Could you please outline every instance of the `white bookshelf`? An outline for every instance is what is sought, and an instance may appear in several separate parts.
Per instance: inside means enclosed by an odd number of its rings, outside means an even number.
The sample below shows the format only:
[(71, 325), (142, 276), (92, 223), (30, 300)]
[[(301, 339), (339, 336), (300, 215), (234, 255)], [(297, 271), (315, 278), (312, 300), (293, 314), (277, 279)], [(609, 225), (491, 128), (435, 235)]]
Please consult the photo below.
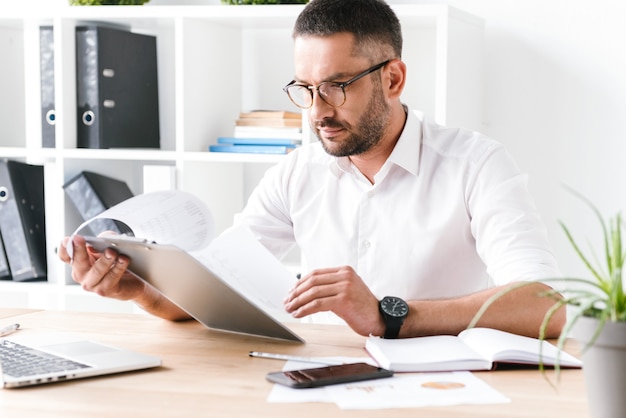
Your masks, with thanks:
[[(302, 5), (240, 6), (205, 5), (195, 6), (166, 5), (75, 7), (44, 2), (35, 8), (19, 2), (0, 17), (0, 54), (3, 63), (0, 67), (0, 158), (9, 158), (45, 166), (48, 281), (32, 283), (0, 282), (0, 305), (52, 309), (134, 310), (132, 304), (107, 300), (83, 291), (71, 281), (68, 268), (56, 258), (55, 249), (62, 237), (72, 232), (82, 222), (70, 202), (66, 200), (62, 187), (66, 180), (86, 169), (125, 180), (135, 194), (143, 193), (143, 165), (172, 165), (176, 174), (176, 187), (196, 194), (208, 204), (215, 216), (218, 232), (228, 226), (265, 170), (280, 160), (281, 156), (212, 154), (206, 151), (219, 135), (230, 135), (240, 111), (260, 108), (296, 110), (281, 89), (293, 76), (291, 29)], [(132, 30), (157, 36), (161, 150), (93, 150), (76, 148), (75, 27), (86, 22), (114, 23), (128, 26)], [(403, 100), (412, 108), (419, 108), (443, 124), (480, 130), (482, 121), (482, 52), (483, 24), (480, 19), (446, 5), (392, 5), (402, 23), (405, 39), (403, 56), (409, 73)], [(56, 148), (41, 148), (39, 80), (39, 25), (54, 25), (55, 34)]]

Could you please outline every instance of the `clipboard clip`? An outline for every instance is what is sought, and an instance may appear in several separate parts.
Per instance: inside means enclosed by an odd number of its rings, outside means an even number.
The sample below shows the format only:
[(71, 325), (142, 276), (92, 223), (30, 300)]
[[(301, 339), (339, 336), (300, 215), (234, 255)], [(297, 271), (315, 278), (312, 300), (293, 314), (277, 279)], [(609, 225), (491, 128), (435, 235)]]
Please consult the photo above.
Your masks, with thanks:
[(136, 244), (143, 245), (144, 249), (151, 250), (149, 245), (156, 244), (156, 241), (150, 240), (144, 238), (140, 238), (123, 234), (121, 235), (112, 235), (100, 237), (86, 236), (85, 239), (89, 245), (99, 252), (103, 252), (107, 248), (111, 248), (116, 249), (118, 246), (118, 242), (122, 242), (122, 241)]

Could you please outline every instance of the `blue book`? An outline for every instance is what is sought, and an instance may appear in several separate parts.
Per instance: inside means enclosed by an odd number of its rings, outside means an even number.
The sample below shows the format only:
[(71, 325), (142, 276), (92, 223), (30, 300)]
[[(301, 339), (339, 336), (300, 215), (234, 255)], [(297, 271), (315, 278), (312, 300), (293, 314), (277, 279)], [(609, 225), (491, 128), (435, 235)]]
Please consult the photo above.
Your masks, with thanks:
[(294, 145), (285, 146), (281, 145), (235, 145), (220, 144), (216, 145), (209, 145), (209, 152), (240, 153), (267, 154), (286, 154), (297, 147)]
[(244, 145), (271, 145), (288, 146), (293, 147), (301, 144), (301, 139), (283, 138), (268, 138), (246, 137), (217, 137), (217, 144)]

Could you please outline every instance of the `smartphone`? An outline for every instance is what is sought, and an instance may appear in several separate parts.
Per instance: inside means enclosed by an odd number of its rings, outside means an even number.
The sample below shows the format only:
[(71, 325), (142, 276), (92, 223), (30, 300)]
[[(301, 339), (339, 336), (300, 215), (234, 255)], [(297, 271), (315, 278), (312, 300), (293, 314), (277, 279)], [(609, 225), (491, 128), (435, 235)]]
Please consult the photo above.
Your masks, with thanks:
[(392, 371), (365, 363), (354, 363), (350, 364), (335, 365), (316, 368), (279, 372), (271, 372), (267, 374), (267, 380), (293, 388), (310, 388), (343, 383), (382, 378), (394, 376)]

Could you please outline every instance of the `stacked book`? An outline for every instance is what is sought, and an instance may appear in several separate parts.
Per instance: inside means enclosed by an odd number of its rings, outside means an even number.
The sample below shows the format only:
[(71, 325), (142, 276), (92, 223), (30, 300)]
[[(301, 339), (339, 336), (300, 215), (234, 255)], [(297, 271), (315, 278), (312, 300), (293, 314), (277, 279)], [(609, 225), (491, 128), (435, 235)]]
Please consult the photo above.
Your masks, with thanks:
[(241, 112), (235, 123), (233, 137), (217, 137), (217, 145), (209, 145), (209, 151), (214, 152), (269, 154), (286, 154), (302, 144), (302, 118), (301, 113), (288, 111), (257, 110), (248, 112)]

